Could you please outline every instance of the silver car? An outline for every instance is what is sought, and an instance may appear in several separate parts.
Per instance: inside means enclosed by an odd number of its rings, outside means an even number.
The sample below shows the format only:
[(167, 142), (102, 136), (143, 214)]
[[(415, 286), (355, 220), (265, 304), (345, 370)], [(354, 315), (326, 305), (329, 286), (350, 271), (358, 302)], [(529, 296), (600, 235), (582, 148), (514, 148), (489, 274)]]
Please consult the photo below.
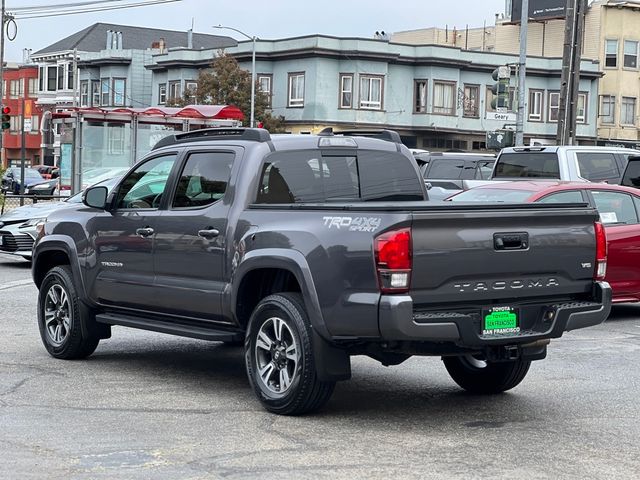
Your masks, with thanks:
[[(32, 249), (37, 233), (37, 228), (46, 218), (49, 214), (62, 208), (68, 208), (82, 203), (82, 192), (60, 202), (36, 203), (32, 205), (26, 205), (12, 210), (0, 217), (0, 253), (21, 256), (30, 262), (32, 254)], [(120, 177), (99, 182), (110, 189), (116, 185)]]

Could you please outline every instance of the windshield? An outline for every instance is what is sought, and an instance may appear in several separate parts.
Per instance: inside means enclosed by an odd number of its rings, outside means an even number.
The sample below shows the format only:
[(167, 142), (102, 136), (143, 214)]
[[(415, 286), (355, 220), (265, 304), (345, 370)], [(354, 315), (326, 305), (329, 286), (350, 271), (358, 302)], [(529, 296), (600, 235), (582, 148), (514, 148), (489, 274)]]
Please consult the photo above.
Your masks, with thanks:
[(479, 188), (466, 191), (452, 197), (448, 200), (458, 202), (488, 202), (511, 203), (523, 203), (532, 195), (532, 191), (522, 190), (513, 190), (489, 188)]
[[(40, 174), (36, 169), (30, 168), (25, 168), (25, 178), (34, 179), (41, 179), (44, 181), (43, 177)], [(11, 170), (15, 178), (20, 178), (21, 174), (21, 172), (20, 168), (12, 168)]]

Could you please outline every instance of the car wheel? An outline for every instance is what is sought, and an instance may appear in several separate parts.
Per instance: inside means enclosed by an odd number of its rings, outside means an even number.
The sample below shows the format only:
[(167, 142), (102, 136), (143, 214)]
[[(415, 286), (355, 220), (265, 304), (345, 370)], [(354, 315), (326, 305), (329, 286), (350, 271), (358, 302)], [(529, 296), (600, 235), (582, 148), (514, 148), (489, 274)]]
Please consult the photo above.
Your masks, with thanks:
[(505, 362), (489, 362), (476, 355), (465, 355), (452, 357), (443, 357), (444, 364), (452, 379), (462, 388), (472, 393), (485, 394), (494, 394), (504, 392), (517, 386), (525, 377), (532, 361), (519, 359)]
[(250, 383), (263, 406), (270, 412), (285, 415), (297, 415), (311, 412), (320, 408), (330, 399), (336, 382), (322, 382), (318, 380), (312, 346), (312, 330), (302, 297), (297, 293), (281, 293), (264, 298), (255, 308), (250, 319), (245, 344), (245, 360), (247, 373)]
[(83, 334), (81, 322), (81, 312), (87, 311), (80, 303), (69, 266), (58, 266), (50, 270), (45, 277), (39, 290), (38, 303), (38, 321), (42, 341), (49, 354), (56, 358), (63, 359), (77, 359), (84, 358), (92, 354), (98, 346), (99, 340), (97, 336), (87, 333)]

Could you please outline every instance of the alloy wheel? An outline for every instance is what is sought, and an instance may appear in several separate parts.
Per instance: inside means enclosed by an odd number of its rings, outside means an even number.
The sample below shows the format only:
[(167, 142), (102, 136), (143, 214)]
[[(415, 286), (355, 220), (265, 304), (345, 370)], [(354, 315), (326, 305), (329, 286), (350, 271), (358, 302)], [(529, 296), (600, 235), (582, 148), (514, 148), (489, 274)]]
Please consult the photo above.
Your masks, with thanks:
[(299, 352), (295, 337), (292, 331), (283, 319), (276, 317), (271, 317), (262, 323), (256, 339), (255, 356), (258, 375), (263, 385), (272, 393), (281, 394), (285, 393), (291, 386), (295, 377), (299, 360)]
[(44, 318), (45, 330), (48, 338), (51, 343), (56, 346), (62, 345), (69, 335), (71, 330), (70, 306), (69, 297), (66, 291), (62, 285), (56, 283), (52, 285), (47, 293), (44, 304)]

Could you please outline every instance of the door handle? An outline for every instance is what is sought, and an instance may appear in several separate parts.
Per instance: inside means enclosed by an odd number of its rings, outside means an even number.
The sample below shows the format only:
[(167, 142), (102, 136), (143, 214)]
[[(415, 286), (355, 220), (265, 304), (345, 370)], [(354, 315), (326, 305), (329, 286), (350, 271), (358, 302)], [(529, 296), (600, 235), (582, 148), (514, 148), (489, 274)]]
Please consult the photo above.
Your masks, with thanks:
[(208, 239), (212, 239), (218, 236), (220, 232), (218, 231), (220, 230), (215, 229), (211, 228), (213, 229), (207, 229), (199, 230), (198, 232), (198, 236)]
[(154, 229), (149, 227), (144, 227), (146, 228), (140, 228), (136, 230), (136, 234), (139, 236), (144, 237), (148, 237), (154, 234)]

